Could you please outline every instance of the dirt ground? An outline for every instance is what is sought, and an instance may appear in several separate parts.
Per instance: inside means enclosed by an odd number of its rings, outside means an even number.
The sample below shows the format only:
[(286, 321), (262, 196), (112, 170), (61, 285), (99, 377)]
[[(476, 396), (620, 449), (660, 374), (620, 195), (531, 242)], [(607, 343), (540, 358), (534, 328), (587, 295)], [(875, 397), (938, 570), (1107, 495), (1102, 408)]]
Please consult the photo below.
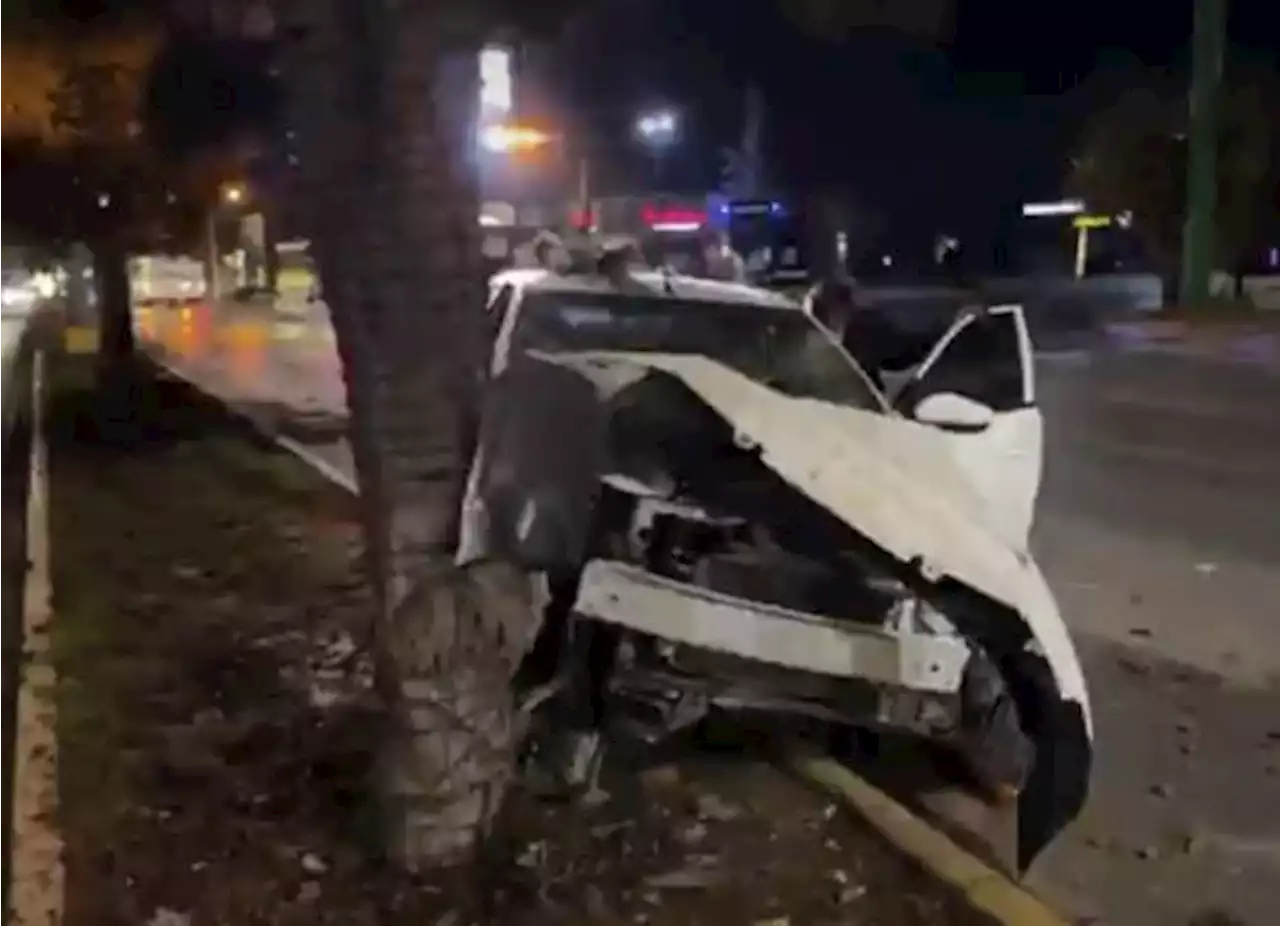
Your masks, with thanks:
[(517, 795), (493, 857), (472, 872), (412, 880), (378, 863), (363, 797), (373, 729), (362, 660), (354, 652), (369, 604), (358, 574), (353, 502), (291, 458), (252, 440), (243, 426), (175, 381), (140, 379), (126, 413), (100, 407), (77, 360), (62, 357), (51, 370), (57, 390), (50, 419), (54, 648), (58, 668), (59, 822), (66, 842), (67, 926), (250, 924), (578, 924), (879, 924), (935, 926), (985, 923), (829, 803), (751, 757), (699, 754), (633, 774), (614, 773), (592, 806), (553, 804)]

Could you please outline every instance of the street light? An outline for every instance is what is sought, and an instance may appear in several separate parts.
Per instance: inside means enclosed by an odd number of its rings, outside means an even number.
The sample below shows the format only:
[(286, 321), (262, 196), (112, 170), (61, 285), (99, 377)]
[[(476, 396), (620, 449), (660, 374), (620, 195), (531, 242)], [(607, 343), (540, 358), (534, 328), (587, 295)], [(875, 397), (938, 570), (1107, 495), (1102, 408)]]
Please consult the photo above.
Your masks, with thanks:
[(660, 109), (641, 114), (635, 121), (635, 133), (643, 144), (648, 148), (653, 160), (655, 184), (661, 186), (662, 162), (664, 153), (675, 141), (679, 127), (679, 118), (673, 109)]
[(645, 144), (655, 147), (662, 147), (668, 145), (674, 141), (678, 128), (678, 118), (675, 112), (669, 109), (663, 109), (642, 114), (636, 120), (635, 129), (640, 138)]
[(493, 124), (483, 128), (480, 134), (480, 141), (483, 147), (494, 153), (510, 153), (534, 150), (549, 144), (556, 139), (554, 135), (532, 127), (513, 124)]
[[(563, 133), (550, 133), (530, 126), (511, 123), (501, 123), (485, 126), (480, 133), (479, 140), (482, 147), (494, 154), (513, 154), (537, 150), (552, 144), (566, 145), (567, 139)], [(591, 211), (589, 162), (584, 155), (577, 158), (577, 198), (583, 213), (589, 215)]]
[(248, 193), (244, 184), (238, 182), (222, 183), (218, 189), (218, 201), (207, 213), (205, 218), (206, 284), (206, 295), (210, 302), (215, 302), (221, 297), (221, 283), (220, 274), (221, 256), (219, 252), (217, 233), (217, 222), (220, 209), (225, 206), (239, 206), (246, 202)]

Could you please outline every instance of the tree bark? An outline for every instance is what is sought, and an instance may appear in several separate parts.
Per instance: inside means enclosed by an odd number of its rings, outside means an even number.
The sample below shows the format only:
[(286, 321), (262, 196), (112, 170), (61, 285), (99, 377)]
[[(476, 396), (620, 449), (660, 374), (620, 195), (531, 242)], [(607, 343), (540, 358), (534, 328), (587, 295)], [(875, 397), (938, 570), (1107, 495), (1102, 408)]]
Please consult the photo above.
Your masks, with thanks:
[(270, 201), (265, 206), (263, 210), (264, 285), (268, 292), (278, 295), (278, 287), (280, 264), (278, 245), (279, 222), (276, 216), (277, 207), (274, 201)]
[(135, 346), (131, 309), (131, 297), (126, 248), (118, 241), (109, 238), (98, 243), (92, 248), (94, 277), (98, 302), (99, 334), (99, 372), (105, 380), (113, 380), (126, 369), (133, 357)]
[(391, 709), (379, 777), (390, 855), (412, 870), (466, 862), (495, 817), (512, 776), (523, 728), (511, 689), (512, 678), (536, 631), (540, 612), (531, 579), (513, 565), (490, 561), (459, 567), (456, 559), (461, 504), (473, 458), (485, 348), (483, 321), (484, 282), (477, 222), (478, 199), (467, 163), (468, 141), (454, 109), (477, 99), (478, 77), (474, 52), (454, 56), (449, 46), (451, 5), (389, 0), (278, 0), (276, 30), (282, 42), (291, 121), (300, 143), (300, 196), (341, 356), (350, 413), (350, 432), (379, 611), (374, 636), (380, 689)]

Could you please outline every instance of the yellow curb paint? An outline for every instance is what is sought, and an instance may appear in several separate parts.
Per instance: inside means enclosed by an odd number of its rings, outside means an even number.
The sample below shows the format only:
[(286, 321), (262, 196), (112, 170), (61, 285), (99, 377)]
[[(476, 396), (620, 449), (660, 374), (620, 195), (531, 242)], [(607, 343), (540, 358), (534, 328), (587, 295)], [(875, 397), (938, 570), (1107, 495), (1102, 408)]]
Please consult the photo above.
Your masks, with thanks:
[(63, 332), (63, 346), (66, 353), (74, 355), (93, 354), (98, 352), (99, 334), (96, 328), (88, 326), (67, 326)]
[(11, 896), (5, 900), (14, 922), (27, 926), (56, 926), (62, 919), (64, 896), (63, 840), (55, 825), (57, 806), (56, 672), (50, 658), (50, 625), (52, 617), (48, 511), (48, 458), (44, 426), (43, 353), (37, 351), (32, 360), (32, 428), (26, 532), (28, 567), (24, 585), (23, 615), (24, 661), (17, 697), (14, 781)]
[(790, 766), (800, 777), (837, 797), (854, 812), (866, 819), (884, 838), (935, 876), (955, 888), (971, 906), (989, 915), (1005, 926), (1068, 926), (1068, 921), (1026, 890), (957, 845), (942, 833), (843, 765), (829, 758), (797, 757), (789, 760)]

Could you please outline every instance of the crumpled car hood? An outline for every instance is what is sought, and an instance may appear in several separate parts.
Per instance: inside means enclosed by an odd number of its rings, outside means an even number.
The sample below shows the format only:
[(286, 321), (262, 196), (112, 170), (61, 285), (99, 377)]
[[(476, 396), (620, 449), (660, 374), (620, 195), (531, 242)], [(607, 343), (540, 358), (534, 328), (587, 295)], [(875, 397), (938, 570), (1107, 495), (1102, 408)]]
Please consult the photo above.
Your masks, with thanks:
[(791, 398), (704, 356), (615, 352), (539, 353), (532, 354), (539, 360), (574, 370), (588, 379), (606, 396), (656, 371), (674, 376), (733, 427), (742, 444), (758, 448), (761, 461), (799, 491), (903, 562), (916, 562), (926, 579), (951, 577), (1016, 610), (1029, 627), (1054, 674), (1061, 696), (1080, 703), (1090, 727), (1087, 694), (1079, 663), (1054, 598), (1039, 569), (1026, 550), (1010, 545), (985, 516), (981, 499), (931, 428), (900, 418), (814, 400)]

